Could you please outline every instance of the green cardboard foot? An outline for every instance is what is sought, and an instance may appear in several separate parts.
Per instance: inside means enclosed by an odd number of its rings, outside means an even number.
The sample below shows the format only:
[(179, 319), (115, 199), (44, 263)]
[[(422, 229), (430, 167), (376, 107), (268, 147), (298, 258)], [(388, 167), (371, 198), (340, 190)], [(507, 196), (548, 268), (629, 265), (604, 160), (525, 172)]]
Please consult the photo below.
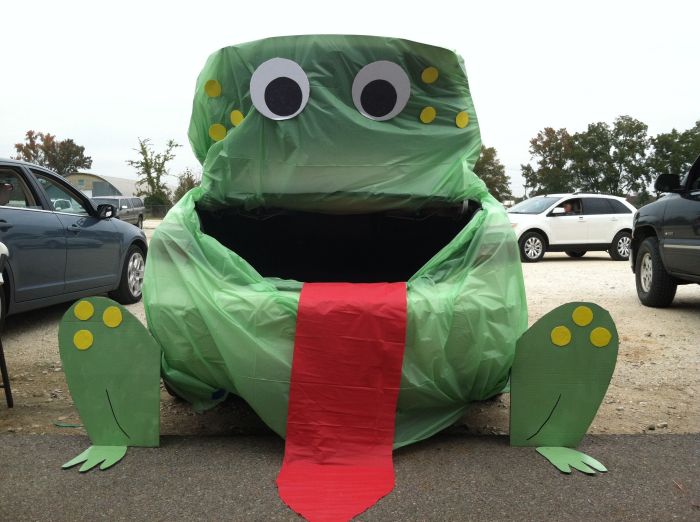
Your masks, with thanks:
[(76, 465), (84, 462), (83, 466), (78, 470), (82, 473), (90, 470), (99, 464), (101, 470), (106, 470), (121, 460), (127, 452), (127, 446), (91, 446), (79, 455), (63, 465), (62, 468), (67, 469)]
[(122, 458), (128, 446), (159, 446), (160, 361), (161, 349), (140, 322), (123, 307), (107, 298), (83, 298), (66, 312), (59, 327), (59, 348), (69, 390), (92, 444), (91, 448), (66, 464), (64, 468), (86, 461), (79, 471), (86, 471), (102, 462), (101, 470), (110, 467)]
[(552, 447), (575, 448), (586, 433), (604, 397), (615, 367), (618, 348), (618, 335), (613, 321), (608, 312), (593, 303), (574, 302), (563, 305), (545, 315), (518, 339), (511, 376), (510, 442), (512, 446)]
[(596, 471), (601, 472), (607, 472), (605, 466), (595, 459), (585, 454), (574, 449), (563, 447), (538, 447), (536, 450), (563, 473), (571, 474), (571, 467), (590, 475), (596, 474)]

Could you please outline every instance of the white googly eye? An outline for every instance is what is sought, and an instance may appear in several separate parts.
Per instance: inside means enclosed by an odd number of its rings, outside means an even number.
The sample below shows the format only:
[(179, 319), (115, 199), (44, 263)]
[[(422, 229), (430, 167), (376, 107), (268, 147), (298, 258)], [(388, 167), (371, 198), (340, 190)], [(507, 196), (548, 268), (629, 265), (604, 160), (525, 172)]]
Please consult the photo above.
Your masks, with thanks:
[(367, 118), (379, 121), (389, 120), (399, 114), (405, 106), (410, 96), (410, 80), (405, 71), (398, 64), (388, 61), (376, 61), (365, 66), (359, 71), (354, 80), (352, 88), (353, 101), (358, 111)]
[(282, 58), (273, 58), (264, 62), (256, 69), (251, 78), (250, 85), (251, 98), (256, 109), (267, 118), (275, 120), (283, 120), (293, 118), (303, 110), (308, 101), (310, 89), (308, 77), (301, 67), (294, 61)]

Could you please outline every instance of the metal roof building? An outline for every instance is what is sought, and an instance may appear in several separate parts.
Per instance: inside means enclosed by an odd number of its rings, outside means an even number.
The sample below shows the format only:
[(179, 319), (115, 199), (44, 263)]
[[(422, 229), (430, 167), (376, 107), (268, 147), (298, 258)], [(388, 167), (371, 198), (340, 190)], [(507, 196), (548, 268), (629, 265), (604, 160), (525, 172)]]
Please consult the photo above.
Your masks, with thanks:
[(137, 195), (136, 180), (133, 179), (119, 178), (108, 176), (100, 176), (95, 174), (78, 172), (66, 176), (66, 179), (74, 186), (90, 197), (107, 196), (120, 196), (132, 197)]

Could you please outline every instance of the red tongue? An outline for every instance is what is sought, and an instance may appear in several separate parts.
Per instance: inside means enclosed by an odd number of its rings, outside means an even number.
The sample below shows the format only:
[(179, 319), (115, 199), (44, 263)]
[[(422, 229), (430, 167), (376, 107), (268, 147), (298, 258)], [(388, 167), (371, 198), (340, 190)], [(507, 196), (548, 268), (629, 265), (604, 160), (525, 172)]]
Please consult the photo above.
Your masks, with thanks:
[(295, 511), (312, 522), (348, 520), (367, 509), (394, 488), (392, 457), (396, 406), (400, 382), (406, 330), (406, 283), (351, 284), (347, 283), (306, 283), (302, 289), (298, 310), (290, 389), (284, 461), (277, 482), (280, 498)]

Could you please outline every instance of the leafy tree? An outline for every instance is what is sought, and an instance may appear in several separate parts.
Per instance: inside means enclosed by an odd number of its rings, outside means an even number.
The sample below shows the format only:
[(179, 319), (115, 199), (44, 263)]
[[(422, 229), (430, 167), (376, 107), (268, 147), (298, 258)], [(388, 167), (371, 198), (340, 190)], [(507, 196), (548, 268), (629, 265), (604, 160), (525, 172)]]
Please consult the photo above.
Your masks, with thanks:
[(178, 176), (179, 183), (174, 192), (173, 197), (173, 203), (175, 203), (181, 199), (188, 191), (198, 186), (201, 181), (201, 174), (194, 173), (190, 168), (188, 168)]
[(480, 155), (474, 167), (474, 171), (485, 183), (489, 191), (497, 200), (502, 201), (507, 200), (512, 198), (509, 179), (505, 172), (505, 168), (497, 157), (497, 152), (495, 148), (481, 145)]
[(168, 174), (167, 165), (175, 156), (174, 149), (181, 146), (171, 139), (166, 142), (165, 152), (157, 153), (153, 148), (148, 138), (138, 138), (139, 146), (135, 151), (141, 156), (138, 160), (127, 160), (126, 163), (136, 169), (138, 176), (137, 187), (139, 196), (144, 196), (144, 203), (148, 206), (170, 204), (170, 190), (162, 178)]
[(642, 194), (647, 193), (647, 187), (651, 181), (651, 176), (647, 162), (647, 152), (650, 146), (650, 140), (647, 134), (647, 125), (629, 116), (619, 116), (611, 126), (604, 122), (589, 124), (586, 131), (574, 134), (573, 140), (571, 168), (576, 188), (583, 191), (612, 194), (622, 196), (633, 192)]
[(531, 160), (535, 160), (535, 167), (530, 164), (521, 165), (522, 175), (525, 181), (526, 192), (530, 188), (530, 195), (534, 195), (546, 193), (571, 192), (574, 188), (574, 180), (571, 175), (570, 168), (572, 145), (572, 138), (568, 131), (564, 128), (556, 130), (548, 126), (542, 131), (538, 132), (537, 136), (530, 141), (530, 148)]
[(586, 192), (601, 193), (610, 193), (618, 184), (616, 180), (616, 170), (611, 157), (611, 151), (613, 147), (612, 131), (607, 123), (603, 122), (589, 124), (586, 131), (575, 133), (572, 138), (572, 160), (571, 169), (575, 187), (579, 190)]
[(618, 195), (628, 194), (632, 192), (645, 192), (647, 187), (653, 180), (647, 164), (647, 152), (650, 146), (650, 139), (647, 133), (648, 126), (642, 122), (629, 116), (620, 116), (615, 120), (612, 131), (613, 147), (611, 155), (613, 163), (619, 176), (619, 187), (611, 187), (610, 193)]
[(57, 141), (55, 135), (29, 130), (25, 136), (25, 143), (18, 143), (14, 145), (18, 155), (13, 158), (44, 166), (63, 176), (76, 172), (80, 169), (90, 169), (92, 165), (92, 159), (84, 154), (85, 148), (76, 144), (72, 139)]
[(693, 127), (683, 132), (672, 129), (671, 132), (659, 134), (651, 139), (652, 151), (648, 159), (648, 164), (652, 177), (657, 177), (662, 174), (674, 174), (682, 176), (688, 171), (693, 162), (700, 154), (700, 121), (697, 121)]

